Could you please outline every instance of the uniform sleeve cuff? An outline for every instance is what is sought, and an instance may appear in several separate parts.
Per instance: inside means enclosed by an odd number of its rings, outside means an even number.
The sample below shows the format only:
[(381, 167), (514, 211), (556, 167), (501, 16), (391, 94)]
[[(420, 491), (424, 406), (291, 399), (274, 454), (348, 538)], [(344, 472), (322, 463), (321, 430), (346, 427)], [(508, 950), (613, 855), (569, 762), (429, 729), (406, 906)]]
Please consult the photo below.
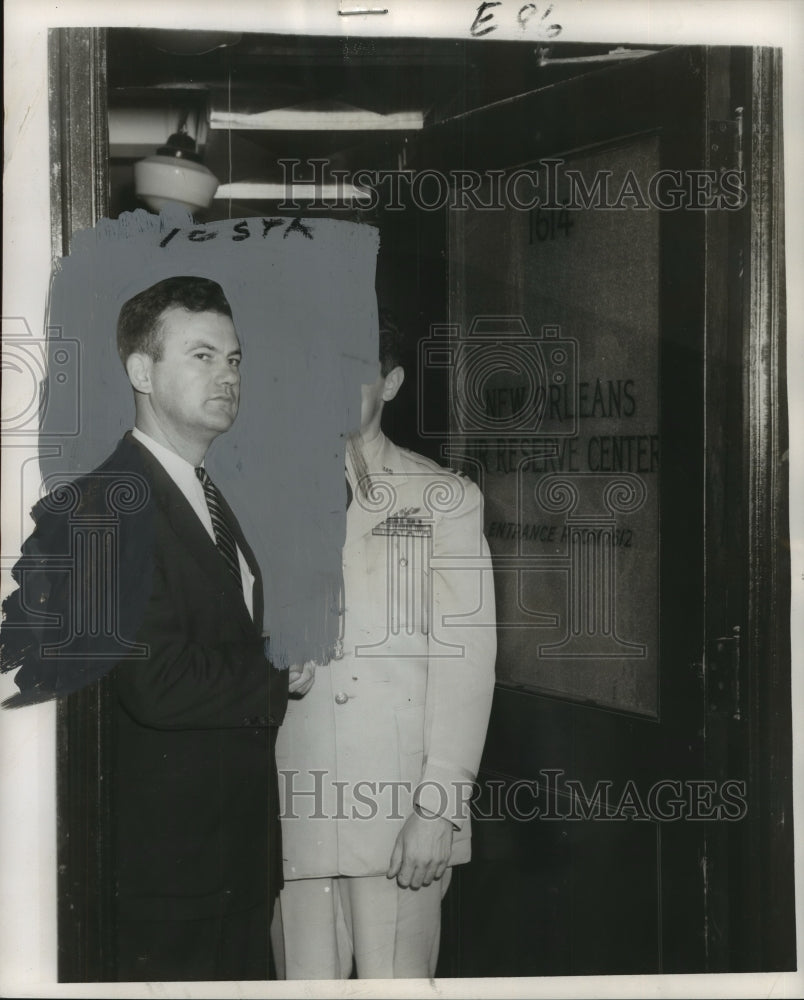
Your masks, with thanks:
[(467, 778), (462, 777), (435, 775), (426, 773), (414, 793), (414, 807), (422, 814), (449, 819), (456, 830), (460, 830), (468, 822), (470, 814), (470, 803), (475, 783)]

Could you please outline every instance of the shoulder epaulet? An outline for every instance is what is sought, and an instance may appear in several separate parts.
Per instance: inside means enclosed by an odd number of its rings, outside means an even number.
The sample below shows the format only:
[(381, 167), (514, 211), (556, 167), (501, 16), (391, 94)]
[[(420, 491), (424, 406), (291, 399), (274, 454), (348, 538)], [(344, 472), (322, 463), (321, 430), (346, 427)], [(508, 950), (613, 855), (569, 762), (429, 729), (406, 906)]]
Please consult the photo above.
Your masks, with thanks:
[(399, 447), (398, 449), (404, 459), (412, 464), (433, 472), (440, 472), (444, 470), (438, 463), (423, 455), (406, 448)]
[(422, 467), (433, 473), (444, 475), (445, 474), (458, 476), (460, 478), (468, 480), (469, 478), (465, 472), (457, 468), (447, 467), (430, 458), (407, 449), (399, 448), (405, 457), (414, 464)]

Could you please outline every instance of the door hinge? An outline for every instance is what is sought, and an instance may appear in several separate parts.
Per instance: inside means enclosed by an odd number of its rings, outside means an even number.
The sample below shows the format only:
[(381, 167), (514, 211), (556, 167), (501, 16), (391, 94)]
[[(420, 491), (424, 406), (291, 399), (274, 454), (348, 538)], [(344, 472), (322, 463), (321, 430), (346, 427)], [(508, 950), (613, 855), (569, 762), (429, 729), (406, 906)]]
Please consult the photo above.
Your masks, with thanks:
[(709, 714), (722, 718), (741, 720), (740, 675), (740, 645), (741, 633), (740, 626), (734, 626), (731, 635), (719, 637), (710, 641), (705, 666), (706, 692), (707, 709)]
[(727, 170), (734, 170), (741, 172), (743, 168), (743, 108), (739, 107), (735, 109), (735, 119), (709, 119), (709, 168), (720, 172)]

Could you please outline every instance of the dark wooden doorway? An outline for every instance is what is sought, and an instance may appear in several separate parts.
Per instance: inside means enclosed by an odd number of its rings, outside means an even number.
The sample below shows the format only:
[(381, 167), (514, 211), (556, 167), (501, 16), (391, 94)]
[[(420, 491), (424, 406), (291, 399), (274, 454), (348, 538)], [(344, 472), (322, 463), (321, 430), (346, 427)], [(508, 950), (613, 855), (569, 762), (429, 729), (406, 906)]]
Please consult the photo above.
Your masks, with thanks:
[[(795, 968), (791, 831), (782, 837), (773, 815), (790, 814), (790, 709), (786, 538), (785, 427), (781, 246), (767, 225), (780, 216), (779, 122), (771, 114), (779, 64), (769, 50), (675, 49), (595, 72), (467, 114), (428, 133), (415, 166), (482, 173), (473, 201), (448, 214), (450, 322), (430, 336), (451, 367), (452, 439), (445, 458), (463, 465), (485, 489), (487, 534), (496, 560), (499, 630), (498, 685), (483, 765), (473, 863), (461, 871), (451, 896), (441, 974), (479, 976), (745, 971)], [(669, 177), (686, 188), (684, 207), (671, 207), (659, 190)], [(509, 203), (490, 208), (502, 185)]]

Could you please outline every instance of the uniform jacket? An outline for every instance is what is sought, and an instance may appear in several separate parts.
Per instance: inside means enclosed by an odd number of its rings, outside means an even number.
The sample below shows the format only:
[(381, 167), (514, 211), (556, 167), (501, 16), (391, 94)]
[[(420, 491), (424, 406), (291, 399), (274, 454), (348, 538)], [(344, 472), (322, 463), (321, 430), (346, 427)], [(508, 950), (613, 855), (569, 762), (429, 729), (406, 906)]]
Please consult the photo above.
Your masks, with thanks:
[[(261, 634), (262, 594), (259, 568), (232, 515), (236, 539), (255, 577), (253, 621), (221, 554), (179, 489), (148, 450), (127, 435), (104, 465), (71, 487), (75, 500), (68, 515), (51, 501), (35, 508), (36, 530), (25, 546), (20, 566), (40, 565), (29, 577), (16, 573), (23, 586), (5, 603), (4, 656), (15, 648), (22, 699), (36, 700), (69, 691), (108, 672), (115, 693), (111, 763), (114, 862), (120, 913), (130, 917), (179, 919), (211, 916), (266, 900), (269, 893), (269, 848), (278, 857), (278, 824), (275, 801), (264, 790), (276, 787), (272, 747), (286, 702), (286, 673), (275, 670), (266, 659)], [(100, 638), (82, 637), (77, 646), (87, 660), (37, 657), (41, 637), (29, 620), (26, 641), (26, 612), (43, 597), (48, 609), (69, 622), (68, 575), (54, 570), (53, 553), (63, 554), (72, 524), (108, 513), (109, 485), (118, 480), (129, 491), (133, 482), (144, 488), (131, 516), (119, 515), (116, 544), (120, 557), (119, 639), (139, 645), (145, 655), (118, 660), (103, 650)], [(84, 581), (88, 595), (96, 588)]]
[(331, 875), (371, 875), (385, 873), (396, 837), (414, 802), (451, 820), (455, 829), (451, 865), (468, 860), (470, 854), (468, 800), (482, 753), (493, 691), (496, 644), (493, 585), (489, 553), (483, 533), (482, 494), (469, 479), (397, 446), (382, 435), (366, 448), (369, 489), (366, 495), (349, 460), (347, 466), (353, 497), (348, 509), (343, 561), (342, 637), (329, 664), (318, 666), (314, 685), (304, 697), (291, 699), (277, 745), (286, 879)]

